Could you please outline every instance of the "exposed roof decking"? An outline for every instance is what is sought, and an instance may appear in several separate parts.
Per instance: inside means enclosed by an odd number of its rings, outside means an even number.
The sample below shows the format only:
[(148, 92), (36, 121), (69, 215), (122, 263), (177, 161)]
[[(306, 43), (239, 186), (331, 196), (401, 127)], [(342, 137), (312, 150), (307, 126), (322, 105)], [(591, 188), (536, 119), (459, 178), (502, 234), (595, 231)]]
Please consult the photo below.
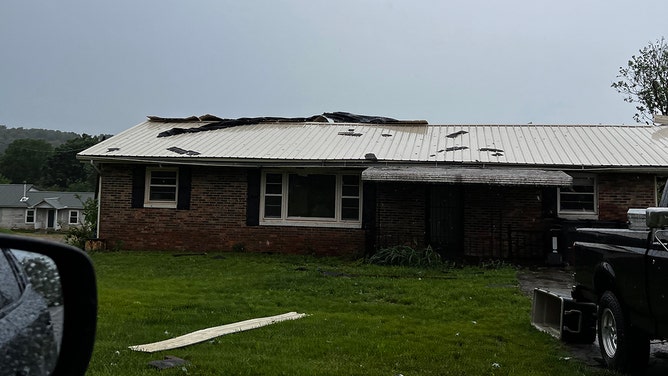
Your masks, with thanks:
[[(262, 161), (366, 162), (365, 155), (372, 152), (380, 162), (397, 163), (422, 163), (489, 164), (536, 166), (609, 167), (668, 167), (668, 128), (652, 126), (579, 126), (551, 125), (451, 125), (327, 123), (271, 123), (247, 125), (194, 133), (187, 133), (166, 137), (157, 137), (159, 133), (175, 127), (183, 128), (198, 127), (207, 122), (177, 123), (163, 123), (146, 121), (80, 153), (78, 158), (104, 160), (127, 159), (188, 160), (191, 164), (200, 159), (204, 162), (246, 161), (250, 163)], [(174, 147), (192, 154), (187, 155), (167, 150)]]

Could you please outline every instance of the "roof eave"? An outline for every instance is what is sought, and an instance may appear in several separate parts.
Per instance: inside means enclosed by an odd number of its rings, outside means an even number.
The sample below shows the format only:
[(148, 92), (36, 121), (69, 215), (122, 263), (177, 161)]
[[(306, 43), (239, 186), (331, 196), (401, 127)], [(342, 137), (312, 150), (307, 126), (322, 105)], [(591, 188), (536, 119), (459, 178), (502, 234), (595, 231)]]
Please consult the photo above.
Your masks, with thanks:
[(375, 166), (481, 166), (511, 168), (537, 168), (547, 170), (559, 170), (569, 172), (578, 172), (663, 173), (668, 174), (668, 166), (626, 165), (627, 166), (575, 165), (523, 164), (474, 162), (460, 161), (462, 162), (391, 160), (375, 160), (359, 159), (337, 160), (326, 159), (292, 160), (279, 159), (241, 158), (181, 157), (116, 156), (79, 155), (76, 158), (83, 162), (118, 164), (139, 164), (185, 165), (200, 166), (231, 167), (354, 167), (363, 168)]

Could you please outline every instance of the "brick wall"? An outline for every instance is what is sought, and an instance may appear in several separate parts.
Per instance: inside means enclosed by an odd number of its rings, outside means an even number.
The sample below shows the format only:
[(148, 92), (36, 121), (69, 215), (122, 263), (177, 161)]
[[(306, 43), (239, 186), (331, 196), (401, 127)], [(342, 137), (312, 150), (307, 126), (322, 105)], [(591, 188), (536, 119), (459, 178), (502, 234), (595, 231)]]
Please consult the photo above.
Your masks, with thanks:
[(464, 230), (465, 250), (466, 256), (474, 256), (482, 258), (511, 258), (515, 259), (542, 258), (545, 251), (545, 235), (552, 221), (543, 218), (543, 197), (541, 188), (533, 187), (511, 187), (476, 185), (466, 186), (464, 198)]
[[(241, 247), (250, 252), (282, 252), (286, 253), (359, 256), (365, 252), (365, 230), (314, 227), (272, 226), (246, 226), (247, 170), (236, 168), (192, 167), (191, 210), (147, 208), (131, 208), (132, 174), (128, 165), (104, 165), (102, 183), (100, 236), (109, 246), (135, 250), (204, 251), (229, 251)], [(468, 256), (488, 258), (539, 259), (551, 250), (551, 229), (558, 223), (556, 218), (546, 213), (545, 202), (555, 203), (556, 190), (547, 190), (535, 187), (509, 187), (478, 185), (464, 186), (462, 203), (464, 207), (464, 253)], [(369, 229), (371, 248), (404, 245), (423, 247), (428, 244), (427, 233), (428, 201), (430, 185), (415, 183), (377, 183), (375, 197), (375, 228)], [(654, 175), (632, 174), (602, 174), (598, 176), (599, 192), (599, 219), (606, 221), (625, 221), (628, 207), (644, 208), (655, 204)]]
[(247, 170), (236, 168), (192, 167), (191, 205), (189, 210), (157, 208), (131, 208), (132, 188), (131, 165), (104, 165), (102, 176), (100, 238), (104, 239), (109, 247), (134, 250), (158, 250), (192, 252), (213, 251), (228, 251), (241, 248), (249, 252), (274, 252), (328, 255), (358, 255), (364, 252), (364, 231), (360, 229), (343, 229), (312, 227), (274, 226), (246, 226)]
[(414, 247), (425, 247), (425, 226), (427, 185), (412, 183), (382, 183), (377, 186), (376, 197), (377, 195), (376, 219), (377, 247), (389, 247), (399, 245), (408, 245)]
[[(506, 187), (479, 185), (465, 186), (463, 199), (464, 211), (464, 252), (466, 256), (474, 256), (482, 258), (531, 257), (542, 257), (545, 228), (551, 221), (542, 220), (542, 194), (540, 188)], [(387, 247), (397, 245), (407, 245), (415, 247), (425, 247), (429, 242), (427, 231), (427, 199), (431, 185), (412, 183), (379, 183), (377, 190), (377, 247)]]
[[(461, 202), (463, 206), (463, 254), (454, 253), (446, 249), (442, 253), (447, 257), (473, 257), (481, 259), (543, 259), (551, 249), (551, 228), (555, 227), (556, 219), (545, 215), (544, 189), (539, 187), (509, 187), (485, 185), (468, 185), (463, 188), (463, 196)], [(438, 189), (438, 185), (410, 183), (379, 183), (377, 189), (377, 206), (376, 221), (377, 229), (376, 246), (380, 248), (398, 245), (408, 245), (416, 247), (423, 247), (429, 244), (428, 223), (428, 200), (430, 188)], [(549, 191), (551, 202), (556, 201), (556, 189)]]
[(627, 212), (629, 208), (646, 208), (656, 205), (655, 192), (655, 175), (645, 174), (602, 174), (598, 176), (598, 187), (599, 191), (598, 196), (599, 220), (627, 221)]

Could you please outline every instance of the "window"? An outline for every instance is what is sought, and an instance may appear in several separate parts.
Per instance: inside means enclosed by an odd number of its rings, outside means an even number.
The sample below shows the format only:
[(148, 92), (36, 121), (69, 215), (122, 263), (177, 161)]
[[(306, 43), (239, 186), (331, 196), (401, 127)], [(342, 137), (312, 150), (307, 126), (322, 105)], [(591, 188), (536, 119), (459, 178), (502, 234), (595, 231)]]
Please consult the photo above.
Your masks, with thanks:
[(573, 175), (573, 185), (570, 187), (563, 187), (559, 189), (559, 215), (564, 217), (583, 218), (595, 218), (597, 214), (597, 188), (595, 175)]
[(146, 187), (144, 205), (146, 207), (151, 207), (174, 208), (177, 206), (178, 189), (178, 169), (148, 168), (146, 175)]
[(70, 210), (69, 213), (69, 219), (68, 223), (71, 225), (80, 223), (79, 222), (79, 211), (77, 210)]
[(359, 227), (361, 223), (361, 190), (359, 174), (336, 173), (264, 172), (262, 178), (261, 224), (315, 225), (339, 227)]
[(25, 215), (25, 223), (35, 223), (35, 209), (27, 209)]

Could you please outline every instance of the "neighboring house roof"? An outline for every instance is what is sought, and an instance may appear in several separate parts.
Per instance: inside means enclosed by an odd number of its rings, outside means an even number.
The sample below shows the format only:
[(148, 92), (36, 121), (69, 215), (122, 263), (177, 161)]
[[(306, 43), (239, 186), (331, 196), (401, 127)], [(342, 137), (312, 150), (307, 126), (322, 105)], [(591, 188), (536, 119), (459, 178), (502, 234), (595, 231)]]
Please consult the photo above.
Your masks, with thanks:
[[(33, 208), (38, 207), (42, 208), (65, 209), (83, 209), (83, 202), (90, 198), (94, 197), (94, 192), (68, 192), (46, 191), (39, 191), (31, 185), (27, 185), (28, 188), (24, 196), (24, 184), (0, 184), (0, 207), (11, 208)], [(24, 197), (28, 199), (21, 199)]]
[(31, 193), (38, 191), (38, 189), (31, 184), (0, 184), (0, 207), (26, 207), (26, 203), (21, 201), (21, 198), (24, 197), (24, 191), (26, 194)]
[(218, 121), (205, 121), (195, 118), (185, 120), (153, 118), (104, 141), (78, 154), (79, 159), (102, 161), (143, 161), (227, 165), (270, 165), (274, 164), (364, 166), (376, 165), (419, 164), (434, 166), (442, 164), (472, 166), (519, 166), (561, 169), (622, 168), (668, 169), (668, 127), (631, 125), (430, 125), (423, 122), (343, 123), (276, 121), (274, 117), (266, 122), (249, 122), (227, 126)]

